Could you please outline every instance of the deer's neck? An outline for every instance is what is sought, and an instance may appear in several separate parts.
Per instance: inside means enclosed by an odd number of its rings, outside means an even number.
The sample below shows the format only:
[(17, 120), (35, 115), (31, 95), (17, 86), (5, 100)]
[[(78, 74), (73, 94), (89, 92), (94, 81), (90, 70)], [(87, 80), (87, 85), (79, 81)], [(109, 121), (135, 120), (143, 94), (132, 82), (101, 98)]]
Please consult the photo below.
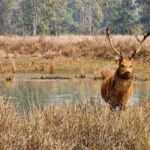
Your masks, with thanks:
[(124, 90), (127, 89), (132, 85), (133, 81), (133, 77), (132, 77), (128, 79), (124, 78), (119, 75), (119, 70), (117, 70), (114, 75), (114, 77), (112, 85), (114, 89)]

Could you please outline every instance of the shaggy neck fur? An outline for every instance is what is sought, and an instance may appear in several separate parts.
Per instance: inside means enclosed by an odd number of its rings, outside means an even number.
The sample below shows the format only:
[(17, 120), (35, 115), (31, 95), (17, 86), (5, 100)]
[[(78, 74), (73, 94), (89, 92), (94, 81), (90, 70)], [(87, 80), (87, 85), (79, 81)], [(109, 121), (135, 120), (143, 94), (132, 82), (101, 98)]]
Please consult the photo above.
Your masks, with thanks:
[(111, 86), (115, 89), (113, 90), (119, 90), (120, 91), (128, 89), (131, 85), (133, 80), (133, 75), (132, 77), (128, 79), (121, 76), (120, 76), (119, 72), (119, 68), (115, 73), (113, 81), (113, 85)]

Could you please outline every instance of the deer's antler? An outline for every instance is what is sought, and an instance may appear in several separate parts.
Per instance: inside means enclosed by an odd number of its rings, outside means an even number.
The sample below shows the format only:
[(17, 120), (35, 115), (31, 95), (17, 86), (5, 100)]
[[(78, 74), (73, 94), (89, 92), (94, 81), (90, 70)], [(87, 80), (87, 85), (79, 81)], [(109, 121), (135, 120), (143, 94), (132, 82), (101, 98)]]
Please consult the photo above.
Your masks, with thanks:
[(110, 36), (110, 32), (109, 28), (106, 28), (106, 34), (107, 38), (109, 41), (112, 48), (115, 52), (120, 58), (123, 58), (121, 51), (119, 54), (118, 50), (116, 50), (113, 44), (112, 39)]
[(136, 36), (137, 41), (140, 43), (139, 47), (134, 51), (130, 58), (130, 59), (134, 58), (137, 53), (141, 50), (142, 45), (147, 38), (149, 35), (150, 37), (150, 31), (148, 31), (147, 34), (145, 34), (142, 40), (141, 40)]

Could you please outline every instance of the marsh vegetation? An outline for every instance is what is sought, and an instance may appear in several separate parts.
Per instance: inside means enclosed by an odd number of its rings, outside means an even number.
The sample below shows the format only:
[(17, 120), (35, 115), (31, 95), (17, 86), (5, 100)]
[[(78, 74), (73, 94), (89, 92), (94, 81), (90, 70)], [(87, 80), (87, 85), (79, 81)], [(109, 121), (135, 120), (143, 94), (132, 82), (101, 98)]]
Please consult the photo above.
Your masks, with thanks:
[(129, 109), (124, 112), (111, 112), (108, 107), (102, 107), (100, 103), (98, 102), (85, 103), (79, 102), (74, 106), (50, 106), (46, 107), (42, 110), (34, 109), (33, 113), (25, 114), (23, 116), (19, 116), (11, 102), (6, 102), (1, 99), (0, 102), (0, 134), (1, 132), (0, 141), (0, 149), (30, 149), (34, 150), (41, 149), (41, 150), (48, 149), (60, 149), (64, 150), (68, 149), (72, 150), (79, 149), (101, 150), (105, 149), (110, 150), (114, 149), (131, 150), (149, 150), (150, 146), (150, 118), (149, 120), (150, 112), (150, 104), (148, 100), (143, 100), (143, 103), (135, 106)]
[[(145, 33), (149, 30), (150, 19), (149, 18), (149, 1), (135, 0), (43, 0), (0, 0), (0, 150), (94, 150), (150, 150), (150, 81), (150, 37), (142, 44), (142, 43), (150, 33), (146, 35)], [(110, 111), (108, 104), (103, 101), (100, 93), (102, 80), (115, 71), (118, 65), (118, 57), (114, 56), (116, 51), (119, 57), (133, 58), (141, 47), (141, 51), (135, 57), (133, 66), (133, 93), (130, 100), (130, 104), (125, 111), (119, 111), (119, 107), (114, 111)], [(106, 27), (109, 27), (114, 35), (109, 37), (109, 32), (105, 35)], [(125, 68), (132, 67), (128, 63), (124, 63)], [(115, 96), (113, 91), (113, 97), (115, 101), (118, 96)], [(129, 75), (126, 69), (125, 77)], [(129, 88), (127, 87), (124, 95)], [(114, 91), (111, 85), (111, 90)]]

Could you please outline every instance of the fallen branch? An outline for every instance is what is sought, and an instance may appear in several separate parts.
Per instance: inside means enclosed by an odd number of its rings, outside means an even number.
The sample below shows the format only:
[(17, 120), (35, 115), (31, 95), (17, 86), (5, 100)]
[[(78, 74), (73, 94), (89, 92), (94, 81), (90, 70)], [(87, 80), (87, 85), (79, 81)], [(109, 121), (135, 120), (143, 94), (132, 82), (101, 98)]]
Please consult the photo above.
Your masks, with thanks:
[(46, 77), (42, 76), (40, 77), (31, 77), (31, 79), (35, 79), (46, 80), (70, 80), (72, 78), (68, 77), (58, 76), (54, 76), (48, 77), (50, 76)]

